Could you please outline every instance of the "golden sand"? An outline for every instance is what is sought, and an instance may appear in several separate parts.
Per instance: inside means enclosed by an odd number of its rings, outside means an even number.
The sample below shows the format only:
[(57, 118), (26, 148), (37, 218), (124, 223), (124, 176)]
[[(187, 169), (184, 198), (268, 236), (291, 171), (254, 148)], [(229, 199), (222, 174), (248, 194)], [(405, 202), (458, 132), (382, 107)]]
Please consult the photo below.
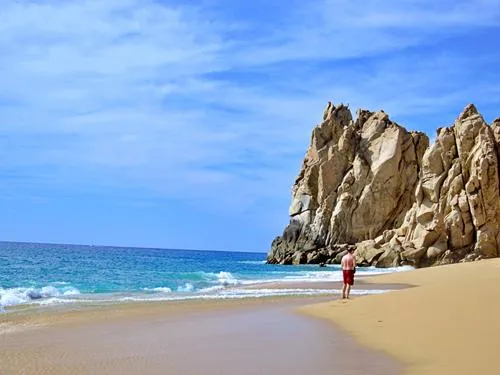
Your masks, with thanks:
[(366, 282), (377, 283), (410, 284), (414, 287), (384, 294), (352, 299), (346, 302), (335, 301), (299, 308), (301, 312), (330, 320), (355, 337), (360, 343), (375, 349), (385, 351), (407, 365), (407, 374), (495, 374), (499, 373), (497, 361), (500, 351), (500, 258), (472, 263), (467, 263), (423, 269), (368, 278)]

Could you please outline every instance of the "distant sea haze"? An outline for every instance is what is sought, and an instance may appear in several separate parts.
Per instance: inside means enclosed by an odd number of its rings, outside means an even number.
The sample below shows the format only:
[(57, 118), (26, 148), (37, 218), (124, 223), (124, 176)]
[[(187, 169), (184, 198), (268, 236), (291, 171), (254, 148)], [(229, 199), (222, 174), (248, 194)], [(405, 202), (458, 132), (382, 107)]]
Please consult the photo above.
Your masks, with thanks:
[[(338, 281), (342, 278), (338, 266), (320, 268), (316, 266), (285, 266), (265, 264), (265, 254), (221, 251), (204, 251), (70, 245), (0, 242), (0, 310), (4, 312), (14, 309), (41, 307), (62, 304), (80, 305), (135, 301), (159, 301), (166, 300), (253, 298), (277, 295), (297, 295), (330, 294), (336, 291), (305, 287), (299, 289), (283, 288), (265, 289), (266, 282), (300, 282), (304, 285), (320, 281)], [(373, 268), (360, 269), (359, 274), (393, 272), (393, 269), (378, 270)], [(356, 290), (360, 293), (376, 293), (377, 291)]]

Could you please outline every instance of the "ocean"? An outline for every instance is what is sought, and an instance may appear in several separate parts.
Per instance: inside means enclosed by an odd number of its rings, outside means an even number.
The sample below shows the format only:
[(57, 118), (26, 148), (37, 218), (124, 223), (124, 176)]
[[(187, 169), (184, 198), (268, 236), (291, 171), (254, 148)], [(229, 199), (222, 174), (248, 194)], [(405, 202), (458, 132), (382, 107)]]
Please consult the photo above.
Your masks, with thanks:
[[(320, 267), (316, 265), (286, 266), (265, 264), (266, 253), (215, 251), (177, 250), (144, 248), (0, 242), (0, 311), (18, 310), (27, 307), (40, 307), (60, 305), (104, 304), (108, 303), (142, 301), (170, 301), (193, 299), (219, 299), (256, 298), (269, 296), (333, 294), (340, 291), (304, 287), (299, 289), (288, 288), (266, 289), (264, 283), (274, 281), (286, 283), (299, 282), (306, 286), (310, 283), (342, 280), (339, 266)], [(371, 268), (358, 268), (358, 276), (400, 271), (405, 269), (377, 269)], [(383, 292), (375, 290), (361, 290), (356, 288), (353, 292), (358, 294)]]

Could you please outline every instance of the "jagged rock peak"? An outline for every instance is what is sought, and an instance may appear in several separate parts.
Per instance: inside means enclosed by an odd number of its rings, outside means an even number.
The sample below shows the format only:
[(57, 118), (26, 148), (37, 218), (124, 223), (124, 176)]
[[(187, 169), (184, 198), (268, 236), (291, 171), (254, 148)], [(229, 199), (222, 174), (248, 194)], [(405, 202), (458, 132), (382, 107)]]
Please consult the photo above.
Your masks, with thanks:
[(458, 120), (464, 120), (475, 115), (479, 115), (479, 113), (477, 109), (474, 104), (471, 103), (466, 106), (460, 115), (459, 114)]
[(384, 111), (358, 110), (355, 121), (348, 107), (342, 104), (336, 106), (329, 102), (324, 112), (323, 121), (313, 130), (311, 142), (298, 177), (292, 189), (292, 201), (289, 212), (291, 220), (283, 234), (274, 240), (268, 258), (271, 263), (335, 262), (346, 246), (356, 246), (359, 263), (386, 266), (405, 264), (424, 266), (500, 255), (500, 215), (499, 162), (500, 118), (488, 126), (473, 104), (469, 104), (450, 127), (439, 128), (435, 142), (430, 146), (426, 135), (419, 132), (410, 132), (390, 120)]

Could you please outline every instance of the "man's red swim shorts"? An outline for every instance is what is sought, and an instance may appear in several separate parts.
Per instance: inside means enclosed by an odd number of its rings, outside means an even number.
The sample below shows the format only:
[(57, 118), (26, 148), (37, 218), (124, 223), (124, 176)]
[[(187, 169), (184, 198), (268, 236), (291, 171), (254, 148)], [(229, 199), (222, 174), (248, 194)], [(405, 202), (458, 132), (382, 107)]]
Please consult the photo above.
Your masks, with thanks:
[(344, 284), (354, 285), (354, 270), (343, 270), (343, 280)]

